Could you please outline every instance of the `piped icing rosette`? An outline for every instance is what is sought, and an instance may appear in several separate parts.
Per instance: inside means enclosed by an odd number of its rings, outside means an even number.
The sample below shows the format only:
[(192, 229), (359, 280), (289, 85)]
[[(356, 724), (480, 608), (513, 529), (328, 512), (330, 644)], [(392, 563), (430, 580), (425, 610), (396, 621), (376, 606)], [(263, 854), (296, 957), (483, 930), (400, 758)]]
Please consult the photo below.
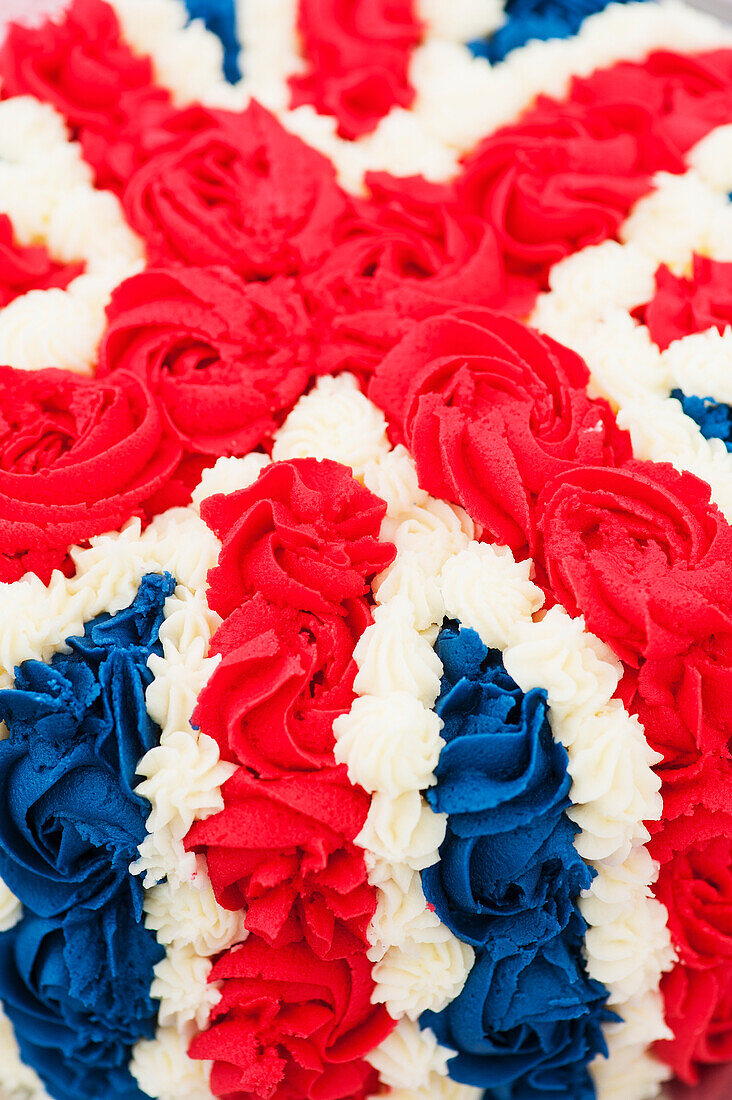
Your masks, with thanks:
[(732, 1058), (730, 902), (732, 799), (729, 747), (732, 390), (729, 381), (732, 52), (729, 31), (673, 1), (600, 3), (373, 0), (319, 4), (304, 0), (71, 0), (50, 16), (11, 25), (0, 48), (0, 805), (0, 1087), (15, 1100), (376, 1100), (647, 1100), (671, 1074), (693, 1082), (704, 1065)]

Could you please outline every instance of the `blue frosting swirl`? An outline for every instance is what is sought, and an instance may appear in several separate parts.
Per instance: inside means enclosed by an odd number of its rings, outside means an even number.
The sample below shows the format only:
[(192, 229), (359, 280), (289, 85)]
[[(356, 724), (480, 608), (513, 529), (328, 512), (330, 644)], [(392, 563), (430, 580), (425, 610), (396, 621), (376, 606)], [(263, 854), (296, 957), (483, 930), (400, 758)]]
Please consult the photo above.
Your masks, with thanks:
[(236, 83), (241, 77), (239, 54), (240, 50), (236, 25), (236, 0), (184, 0), (191, 19), (199, 18), (203, 20), (208, 29), (218, 36), (224, 48), (224, 74), (229, 83)]
[(503, 60), (508, 53), (532, 40), (545, 40), (570, 37), (578, 33), (585, 18), (605, 9), (612, 0), (507, 0), (505, 7), (507, 21), (490, 37), (469, 42), (469, 46), (474, 55), (488, 58), (493, 63)]
[(154, 1036), (157, 1006), (150, 996), (153, 966), (164, 955), (153, 934), (143, 927), (143, 884), (128, 872), (144, 834), (149, 805), (133, 792), (138, 761), (160, 738), (145, 706), (145, 690), (153, 677), (146, 664), (150, 654), (162, 652), (158, 637), (165, 599), (176, 586), (170, 574), (143, 577), (134, 603), (114, 616), (102, 615), (86, 625), (83, 637), (67, 638), (68, 654), (56, 654), (48, 665), (30, 660), (17, 668), (14, 688), (0, 692), (0, 714), (10, 734), (0, 745), (0, 876), (24, 905), (24, 917), (13, 929), (0, 935), (0, 998), (13, 1025), (24, 1061), (36, 1070), (56, 1100), (143, 1100), (128, 1067), (132, 1045), (140, 1038)]
[(685, 394), (681, 389), (673, 389), (670, 396), (681, 402), (684, 413), (695, 421), (699, 425), (702, 435), (708, 439), (718, 438), (724, 441), (727, 450), (732, 452), (732, 409), (729, 404), (718, 402), (710, 397), (701, 397)]
[(425, 1013), (421, 1023), (432, 1028), (442, 1043), (458, 1052), (449, 1065), (455, 1080), (487, 1089), (486, 1097), (502, 1100), (560, 1097), (580, 1100), (595, 1095), (587, 1067), (594, 1055), (605, 1050), (601, 1024), (612, 1016), (606, 1009), (607, 990), (587, 977), (581, 957), (586, 926), (575, 900), (591, 883), (591, 872), (572, 845), (576, 827), (567, 817), (570, 784), (566, 751), (551, 735), (546, 692), (537, 689), (524, 694), (506, 672), (499, 652), (487, 649), (475, 632), (448, 621), (439, 635), (436, 648), (445, 669), (436, 709), (445, 723), (442, 733), (445, 742), (436, 771), (437, 784), (426, 793), (434, 810), (448, 814), (446, 837), (440, 851), (440, 862), (422, 873), (425, 895), (445, 925), (476, 950), (476, 963), (461, 994), (441, 1013)]

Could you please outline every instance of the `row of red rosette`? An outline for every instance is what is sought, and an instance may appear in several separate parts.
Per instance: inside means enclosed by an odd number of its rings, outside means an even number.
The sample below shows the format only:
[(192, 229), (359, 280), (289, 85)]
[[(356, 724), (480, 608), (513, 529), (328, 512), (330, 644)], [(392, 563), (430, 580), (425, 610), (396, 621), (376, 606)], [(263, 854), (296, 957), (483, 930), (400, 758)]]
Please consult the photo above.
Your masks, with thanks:
[[(629, 441), (604, 403), (586, 397), (587, 370), (578, 357), (485, 306), (522, 314), (545, 284), (550, 265), (578, 248), (614, 236), (633, 203), (651, 188), (655, 170), (683, 171), (686, 151), (714, 126), (732, 117), (732, 51), (691, 58), (657, 52), (643, 64), (622, 64), (575, 82), (565, 103), (542, 99), (519, 121), (484, 140), (451, 185), (369, 177), (369, 198), (353, 199), (338, 186), (332, 166), (255, 105), (242, 114), (193, 107), (179, 111), (153, 79), (151, 64), (125, 47), (112, 9), (99, 0), (76, 0), (65, 22), (11, 33), (0, 56), (4, 97), (28, 93), (53, 104), (66, 117), (101, 185), (117, 192), (129, 221), (146, 242), (151, 267), (115, 292), (95, 380), (54, 372), (0, 372), (0, 475), (2, 580), (65, 565), (68, 545), (186, 500), (201, 471), (219, 456), (269, 446), (277, 425), (316, 375), (347, 369), (356, 373), (414, 455), (423, 487), (466, 508), (490, 538), (534, 557), (545, 590), (610, 644), (626, 665), (621, 698), (643, 720), (651, 745), (663, 755), (665, 819), (651, 847), (662, 868), (656, 892), (667, 905), (680, 964), (663, 983), (668, 1015), (677, 1038), (660, 1051), (683, 1076), (693, 1076), (695, 1063), (732, 1057), (732, 835), (729, 692), (732, 678), (732, 533), (702, 483), (669, 467), (633, 461)], [(226, 831), (208, 841), (221, 895), (240, 904), (243, 879), (256, 921), (255, 893), (267, 894), (246, 855), (226, 850)], [(252, 564), (249, 591), (265, 593), (247, 614), (273, 617), (270, 645), (286, 630), (281, 595), (266, 596), (266, 562)], [(346, 658), (330, 618), (317, 643)], [(249, 798), (248, 781), (236, 774), (229, 797), (232, 807)], [(264, 510), (280, 501), (270, 476)], [(236, 706), (251, 711), (257, 685)], [(363, 910), (348, 931), (362, 937)], [(268, 777), (249, 763), (242, 776)], [(327, 956), (328, 927), (316, 939)]]
[(186, 840), (186, 848), (205, 854), (215, 897), (224, 908), (245, 911), (249, 939), (218, 957), (209, 979), (221, 982), (222, 998), (212, 1011), (209, 1027), (192, 1041), (190, 1056), (213, 1062), (211, 1086), (216, 1096), (345, 1097), (363, 1100), (379, 1091), (378, 1075), (363, 1059), (390, 1031), (395, 1023), (382, 1006), (370, 1003), (374, 989), (366, 934), (377, 900), (368, 880), (363, 852), (354, 842), (365, 821), (371, 797), (349, 782), (345, 766), (334, 763), (333, 719), (351, 709), (355, 671), (353, 648), (370, 621), (368, 580), (392, 561), (395, 548), (377, 538), (386, 505), (352, 479), (350, 470), (335, 463), (306, 459), (272, 464), (251, 488), (203, 502), (202, 516), (223, 543), (217, 566), (210, 573), (209, 605), (224, 618), (212, 641), (212, 652), (223, 656), (198, 702), (192, 722), (218, 742), (221, 757), (239, 766), (222, 789), (224, 811), (194, 825)]

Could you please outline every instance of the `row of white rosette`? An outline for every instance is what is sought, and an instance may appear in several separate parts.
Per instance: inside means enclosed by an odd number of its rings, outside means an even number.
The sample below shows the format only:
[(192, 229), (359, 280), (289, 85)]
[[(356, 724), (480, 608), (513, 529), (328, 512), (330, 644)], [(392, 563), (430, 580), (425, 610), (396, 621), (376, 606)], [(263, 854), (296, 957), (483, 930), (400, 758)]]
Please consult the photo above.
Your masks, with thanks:
[[(432, 644), (445, 613), (476, 629), (487, 646), (502, 650), (505, 666), (522, 690), (546, 688), (553, 734), (568, 750), (577, 851), (598, 871), (580, 907), (587, 920), (587, 972), (605, 985), (623, 1022), (606, 1026), (610, 1057), (591, 1067), (601, 1100), (628, 1100), (652, 1095), (665, 1070), (645, 1051), (666, 1034), (658, 983), (673, 961), (663, 907), (650, 896), (654, 873), (642, 822), (661, 817), (661, 801), (642, 727), (612, 698), (621, 671), (610, 651), (558, 607), (545, 614), (527, 563), (516, 564), (508, 550), (477, 543), (467, 516), (419, 491), (412, 461), (402, 448), (390, 449), (381, 415), (347, 378), (323, 380), (295, 409), (277, 436), (273, 458), (330, 457), (349, 464), (357, 477), (388, 503), (382, 536), (397, 543), (398, 559), (375, 584), (376, 618), (356, 648), (358, 697), (351, 713), (336, 724), (337, 756), (374, 799), (361, 839), (380, 901), (371, 931), (376, 995), (401, 1022), (371, 1060), (399, 1100), (472, 1100), (477, 1091), (446, 1079), (448, 1052), (415, 1022), (425, 1009), (439, 1010), (460, 992), (473, 957), (426, 906), (418, 871), (436, 860), (446, 821), (430, 809), (421, 793), (431, 784), (442, 741), (434, 706), (441, 669)], [(74, 552), (75, 577), (55, 576), (46, 588), (34, 576), (0, 588), (0, 686), (9, 686), (15, 665), (28, 658), (47, 659), (97, 614), (128, 606), (144, 573), (171, 571), (179, 585), (167, 603), (146, 704), (163, 737), (139, 766), (152, 811), (135, 872), (144, 874), (146, 922), (167, 950), (152, 987), (161, 1004), (157, 1039), (137, 1045), (131, 1069), (145, 1092), (164, 1100), (210, 1100), (206, 1065), (185, 1057), (186, 1038), (204, 1024), (218, 991), (207, 983), (211, 957), (246, 936), (239, 917), (217, 906), (204, 867), (181, 846), (191, 823), (222, 809), (220, 787), (233, 768), (219, 761), (217, 744), (189, 726), (195, 700), (215, 664), (206, 647), (218, 620), (205, 604), (206, 573), (217, 557), (218, 542), (196, 514), (201, 498), (251, 483), (267, 458), (223, 459), (206, 475), (192, 507), (164, 514), (141, 533), (137, 522)], [(179, 0), (113, 0), (132, 46), (152, 55), (159, 77), (182, 103), (194, 98), (238, 107), (252, 93), (278, 111), (285, 124), (332, 157), (346, 186), (357, 188), (367, 168), (445, 178), (463, 152), (497, 125), (514, 119), (539, 90), (562, 95), (571, 76), (661, 47), (689, 50), (721, 45), (719, 25), (672, 2), (615, 5), (588, 20), (575, 40), (533, 44), (492, 68), (460, 43), (478, 32), (475, 3), (454, 4), (455, 23), (439, 22), (438, 4), (421, 3), (433, 31), (414, 58), (415, 111), (393, 111), (372, 136), (351, 144), (336, 138), (333, 123), (305, 107), (288, 112), (281, 97), (287, 76), (301, 65), (293, 35), (293, 2), (241, 4), (241, 35), (247, 58), (247, 81), (234, 89), (221, 78), (220, 42), (198, 23), (188, 24)], [(732, 127), (721, 127), (692, 151), (686, 176), (659, 175), (656, 191), (637, 205), (616, 241), (585, 250), (557, 265), (532, 317), (537, 326), (581, 353), (591, 369), (593, 391), (611, 399), (639, 457), (669, 462), (702, 476), (726, 517), (732, 521), (732, 458), (720, 440), (708, 441), (669, 393), (672, 387), (731, 401), (732, 334), (714, 331), (677, 341), (661, 354), (629, 311), (652, 296), (659, 262), (685, 273), (694, 252), (732, 261)], [(111, 289), (143, 266), (144, 251), (112, 194), (94, 190), (90, 171), (54, 110), (25, 97), (0, 103), (0, 211), (8, 213), (21, 244), (46, 243), (55, 259), (86, 262), (86, 271), (65, 290), (33, 291), (0, 311), (0, 361), (31, 369), (52, 364), (88, 373), (92, 368)], [(0, 1020), (0, 1086), (43, 1097), (41, 1084), (17, 1059), (9, 1024)], [(19, 919), (18, 905), (0, 883), (0, 929)], [(266, 59), (286, 58), (276, 76)]]

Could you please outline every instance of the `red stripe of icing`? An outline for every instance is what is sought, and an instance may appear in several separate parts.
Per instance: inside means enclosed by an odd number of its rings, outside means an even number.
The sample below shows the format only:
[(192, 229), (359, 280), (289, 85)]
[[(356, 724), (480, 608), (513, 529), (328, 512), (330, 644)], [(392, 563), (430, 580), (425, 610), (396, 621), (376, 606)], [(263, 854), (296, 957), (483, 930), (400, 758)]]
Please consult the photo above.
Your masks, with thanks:
[(223, 789), (224, 811), (193, 826), (185, 845), (205, 855), (214, 892), (222, 907), (245, 910), (249, 939), (217, 960), (210, 979), (221, 982), (223, 997), (212, 1013), (209, 1027), (191, 1043), (191, 1056), (214, 1062), (211, 1084), (217, 1096), (295, 1098), (337, 1096), (364, 1098), (378, 1089), (378, 1076), (362, 1058), (395, 1026), (383, 1007), (370, 1004), (374, 986), (367, 954), (367, 928), (376, 906), (375, 890), (369, 885), (362, 851), (354, 842), (367, 816), (370, 799), (333, 760), (333, 720), (353, 702), (354, 645), (370, 621), (367, 580), (392, 560), (394, 548), (377, 540), (385, 505), (353, 480), (349, 470), (335, 463), (299, 460), (269, 466), (251, 488), (204, 502), (201, 515), (223, 543), (218, 565), (210, 574), (209, 604), (225, 616), (211, 646), (224, 656), (200, 698), (192, 721), (218, 742), (223, 757), (240, 765)]

